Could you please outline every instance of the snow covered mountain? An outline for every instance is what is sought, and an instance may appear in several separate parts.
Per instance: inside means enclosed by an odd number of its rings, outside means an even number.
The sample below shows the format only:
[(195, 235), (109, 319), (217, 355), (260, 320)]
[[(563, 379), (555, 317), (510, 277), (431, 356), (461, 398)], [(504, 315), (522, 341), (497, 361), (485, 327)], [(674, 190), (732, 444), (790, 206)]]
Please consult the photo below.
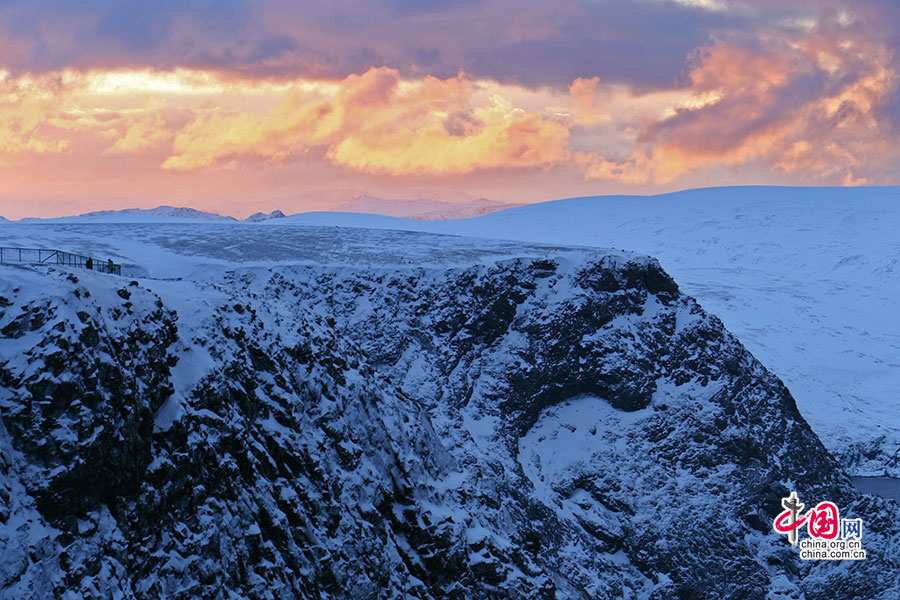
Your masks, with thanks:
[[(188, 227), (160, 224), (13, 224), (8, 239), (116, 255), (137, 276), (134, 280), (75, 270), (0, 266), (0, 597), (269, 598), (808, 598), (896, 598), (900, 591), (900, 506), (859, 492), (802, 418), (788, 389), (672, 280), (655, 260), (624, 251), (545, 246), (403, 232), (273, 224), (258, 228), (199, 222)], [(872, 559), (848, 567), (825, 561), (804, 561), (770, 526), (790, 489), (812, 502), (827, 499), (866, 523), (864, 544)]]
[(117, 210), (97, 211), (85, 213), (75, 216), (50, 219), (26, 219), (22, 221), (37, 221), (78, 222), (84, 221), (95, 222), (127, 222), (137, 220), (141, 222), (166, 222), (173, 219), (180, 220), (215, 221), (234, 221), (234, 218), (213, 213), (200, 211), (189, 207), (175, 207), (162, 205), (152, 209), (140, 209), (136, 208)]
[(657, 257), (684, 289), (720, 318), (765, 365), (788, 383), (802, 413), (832, 452), (856, 474), (900, 476), (900, 319), (894, 318), (900, 293), (900, 250), (896, 233), (900, 228), (900, 188), (805, 188), (745, 187), (701, 189), (650, 197), (620, 196), (569, 199), (516, 208), (465, 221), (423, 222), (332, 213), (297, 215), (288, 219), (295, 223), (424, 231), (535, 242), (626, 248)]

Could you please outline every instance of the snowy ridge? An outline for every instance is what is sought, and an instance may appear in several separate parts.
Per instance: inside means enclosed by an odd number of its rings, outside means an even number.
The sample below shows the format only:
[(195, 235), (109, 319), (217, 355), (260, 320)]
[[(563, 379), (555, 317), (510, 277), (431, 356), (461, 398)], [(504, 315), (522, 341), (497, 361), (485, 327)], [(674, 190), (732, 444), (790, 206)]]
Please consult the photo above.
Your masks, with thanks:
[[(162, 279), (5, 267), (0, 282), (0, 416), (5, 427), (0, 518), (18, 525), (1, 529), (0, 596), (122, 597), (533, 598), (618, 598), (725, 597), (774, 598), (897, 597), (898, 505), (857, 491), (799, 414), (788, 389), (675, 284), (655, 260), (630, 252), (529, 245), (402, 232), (290, 226), (281, 229), (214, 224), (184, 228), (172, 225), (72, 225), (16, 227), (14, 235), (99, 245)], [(781, 497), (793, 488), (810, 501), (828, 499), (840, 504), (842, 515), (866, 520), (865, 547), (875, 559), (851, 566), (803, 562), (770, 527)], [(710, 505), (716, 506), (715, 528), (707, 518)]]

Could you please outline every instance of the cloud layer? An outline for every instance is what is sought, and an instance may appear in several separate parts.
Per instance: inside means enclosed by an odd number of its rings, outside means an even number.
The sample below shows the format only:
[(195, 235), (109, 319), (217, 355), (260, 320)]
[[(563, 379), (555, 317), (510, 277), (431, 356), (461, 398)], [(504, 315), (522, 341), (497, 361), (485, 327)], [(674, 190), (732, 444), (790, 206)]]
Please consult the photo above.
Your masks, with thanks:
[(333, 188), (341, 185), (442, 187), (491, 194), (502, 188), (558, 196), (589, 191), (646, 191), (722, 183), (897, 184), (900, 161), (900, 83), (898, 65), (900, 6), (884, 1), (802, 3), (789, 1), (671, 0), (528, 2), (451, 0), (443, 2), (306, 3), (294, 5), (248, 0), (163, 2), (128, 6), (112, 1), (17, 0), (0, 3), (0, 145), (0, 215), (35, 188), (59, 194), (45, 182), (30, 181), (48, 169), (70, 174), (69, 185), (95, 185), (98, 195), (139, 198), (140, 184), (130, 193), (125, 180), (153, 181), (174, 195), (222, 193), (216, 182), (253, 178), (271, 198), (297, 186)]

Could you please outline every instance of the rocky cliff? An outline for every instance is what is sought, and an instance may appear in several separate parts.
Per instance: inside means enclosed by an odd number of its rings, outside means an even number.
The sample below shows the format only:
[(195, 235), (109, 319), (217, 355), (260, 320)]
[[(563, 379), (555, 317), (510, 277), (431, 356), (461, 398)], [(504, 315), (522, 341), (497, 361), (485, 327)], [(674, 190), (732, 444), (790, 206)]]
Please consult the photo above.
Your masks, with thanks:
[[(897, 504), (859, 494), (802, 419), (788, 390), (651, 260), (627, 253), (547, 249), (543, 256), (505, 257), (452, 266), (321, 264), (242, 268), (212, 272), (202, 280), (126, 280), (94, 274), (3, 268), (0, 298), (0, 597), (129, 598), (895, 598), (900, 592)], [(868, 560), (852, 565), (803, 561), (770, 525), (790, 489), (810, 501), (832, 500), (845, 516), (865, 518)]]

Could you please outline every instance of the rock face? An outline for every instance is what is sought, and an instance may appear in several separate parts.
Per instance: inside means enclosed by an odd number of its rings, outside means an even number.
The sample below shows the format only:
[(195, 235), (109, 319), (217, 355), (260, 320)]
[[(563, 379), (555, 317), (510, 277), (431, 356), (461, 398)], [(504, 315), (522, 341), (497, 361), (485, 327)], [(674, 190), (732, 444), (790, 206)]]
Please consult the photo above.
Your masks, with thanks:
[[(900, 592), (897, 504), (858, 493), (800, 416), (788, 390), (652, 261), (635, 255), (583, 251), (446, 268), (397, 266), (306, 266), (238, 269), (204, 281), (124, 282), (118, 278), (5, 268), (0, 290), (0, 597), (246, 598), (895, 598)], [(770, 526), (791, 489), (809, 504), (828, 499), (839, 505), (843, 516), (864, 518), (868, 560), (851, 566), (803, 560)]]

